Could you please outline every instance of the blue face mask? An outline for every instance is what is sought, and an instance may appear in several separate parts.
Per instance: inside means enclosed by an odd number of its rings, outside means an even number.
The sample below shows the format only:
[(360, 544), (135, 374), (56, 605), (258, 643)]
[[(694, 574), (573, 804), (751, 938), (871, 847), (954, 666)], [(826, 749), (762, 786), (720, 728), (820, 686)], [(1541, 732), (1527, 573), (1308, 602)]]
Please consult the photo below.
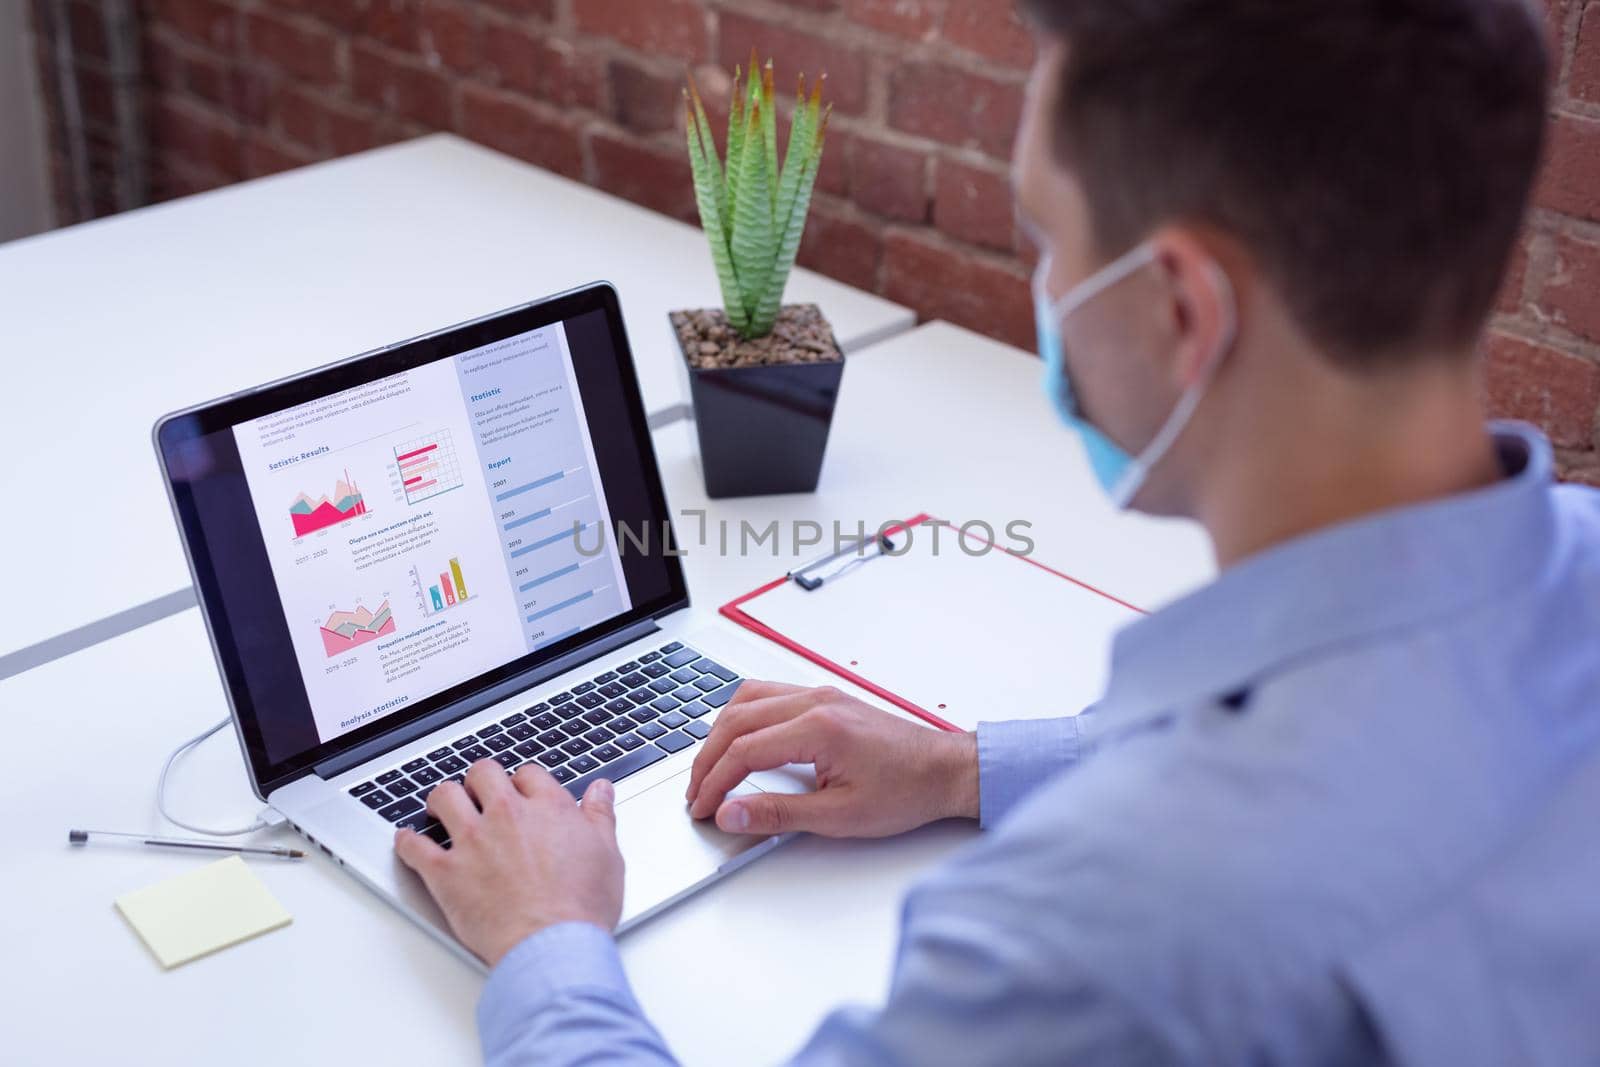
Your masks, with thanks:
[[(1127, 509), (1145, 482), (1151, 469), (1168, 451), (1193, 414), (1220, 358), (1214, 359), (1204, 374), (1187, 390), (1151, 444), (1138, 457), (1128, 453), (1085, 418), (1066, 365), (1061, 326), (1068, 317), (1096, 297), (1155, 260), (1155, 249), (1143, 243), (1094, 274), (1057, 300), (1050, 299), (1047, 286), (1050, 264), (1048, 254), (1040, 260), (1032, 281), (1039, 349), (1045, 369), (1044, 386), (1064, 423), (1079, 435), (1097, 480), (1116, 508)], [(1220, 287), (1231, 296), (1225, 277), (1219, 270)], [(1232, 345), (1231, 323), (1224, 350)]]

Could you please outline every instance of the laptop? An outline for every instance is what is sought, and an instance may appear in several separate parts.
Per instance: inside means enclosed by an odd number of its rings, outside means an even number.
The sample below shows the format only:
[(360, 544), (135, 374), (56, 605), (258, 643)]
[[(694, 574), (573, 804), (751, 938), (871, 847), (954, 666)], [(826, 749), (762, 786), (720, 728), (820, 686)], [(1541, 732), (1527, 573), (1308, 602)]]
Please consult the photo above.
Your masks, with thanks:
[[(481, 759), (543, 766), (577, 797), (598, 776), (615, 781), (618, 836), (628, 873), (620, 932), (775, 847), (782, 839), (730, 835), (688, 817), (683, 793), (697, 748), (758, 652), (691, 607), (616, 293), (608, 283), (594, 283), (165, 416), (155, 425), (154, 439), (252, 787), (311, 844), (472, 963), (417, 878), (394, 857), (395, 828), (414, 828), (448, 847), (448, 834), (426, 811), (428, 793)], [(751, 776), (738, 791), (800, 792), (813, 783), (792, 767)]]

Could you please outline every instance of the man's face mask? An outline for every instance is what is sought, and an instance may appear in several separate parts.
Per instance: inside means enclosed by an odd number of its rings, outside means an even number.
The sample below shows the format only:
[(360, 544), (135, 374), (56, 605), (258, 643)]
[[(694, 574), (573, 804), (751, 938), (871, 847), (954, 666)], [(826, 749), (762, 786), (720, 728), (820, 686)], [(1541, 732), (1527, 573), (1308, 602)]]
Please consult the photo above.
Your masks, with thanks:
[(1218, 268), (1219, 287), (1228, 300), (1227, 327), (1221, 348), (1194, 383), (1187, 389), (1153, 440), (1137, 457), (1130, 454), (1085, 418), (1065, 362), (1062, 326), (1069, 317), (1093, 299), (1155, 260), (1155, 249), (1146, 242), (1117, 259), (1054, 301), (1046, 288), (1050, 270), (1050, 255), (1041, 258), (1032, 281), (1039, 346), (1045, 369), (1044, 385), (1063, 422), (1078, 434), (1084, 445), (1096, 478), (1117, 509), (1126, 509), (1137, 495), (1155, 464), (1165, 455), (1190, 420), (1217, 367), (1232, 346), (1235, 333), (1235, 311), (1226, 275)]

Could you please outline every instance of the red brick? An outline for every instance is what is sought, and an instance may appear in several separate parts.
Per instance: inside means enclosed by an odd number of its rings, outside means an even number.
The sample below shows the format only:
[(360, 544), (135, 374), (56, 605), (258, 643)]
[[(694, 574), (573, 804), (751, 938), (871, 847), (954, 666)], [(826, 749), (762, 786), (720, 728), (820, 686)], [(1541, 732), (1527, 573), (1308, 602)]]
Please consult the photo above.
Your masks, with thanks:
[(242, 141), (233, 124), (198, 106), (164, 97), (153, 107), (151, 137), (152, 149), (181, 162), (191, 169), (203, 169), (229, 179), (237, 179), (243, 175)]
[(868, 65), (865, 53), (855, 46), (791, 28), (770, 24), (723, 8), (719, 16), (719, 61), (728, 68), (747, 63), (753, 46), (764, 63), (769, 56), (774, 60), (776, 89), (781, 94), (793, 92), (800, 74), (806, 75), (809, 83), (825, 72), (824, 99), (842, 114), (860, 114), (867, 106)]
[[(932, 0), (846, 0), (845, 9), (851, 19), (870, 28), (916, 41), (929, 41), (937, 35), (943, 4)], [(958, 8), (963, 0), (955, 0)]]
[(447, 77), (414, 61), (399, 59), (373, 45), (358, 43), (352, 48), (351, 83), (355, 97), (381, 107), (389, 112), (432, 129), (449, 128), (452, 124), (452, 83)]
[(484, 36), (484, 58), (491, 72), (505, 86), (566, 107), (598, 108), (603, 71), (598, 56), (580, 48), (570, 42), (510, 25), (496, 24)]
[(850, 172), (855, 138), (838, 124), (831, 124), (824, 138), (822, 161), (819, 166), (815, 186), (815, 192), (844, 197), (849, 195)]
[(540, 109), (532, 103), (515, 95), (468, 84), (462, 89), (460, 131), (467, 137), (527, 161), (573, 178), (581, 178), (583, 167), (582, 145), (577, 130), (569, 123)]
[(964, 241), (1008, 251), (1015, 249), (1016, 239), (1011, 189), (1006, 170), (998, 167), (978, 167), (948, 158), (939, 160), (936, 173), (934, 220), (938, 228)]
[(378, 118), (369, 112), (330, 101), (321, 101), (322, 125), (327, 147), (336, 157), (373, 148), (386, 142), (380, 133)]
[(1600, 220), (1600, 125), (1598, 120), (1567, 114), (1557, 116), (1551, 125), (1544, 169), (1536, 191), (1536, 203), (1562, 213)]
[[(486, 0), (489, 5), (516, 15), (532, 15), (548, 21), (555, 19), (555, 0)], [(579, 6), (586, 1), (579, 0)]]
[(1592, 103), (1600, 103), (1600, 4), (1591, 3), (1584, 8), (1568, 78), (1568, 92), (1575, 98)]
[(274, 94), (271, 107), (274, 125), (284, 138), (312, 150), (318, 150), (323, 143), (322, 116), (320, 105), (311, 94), (287, 87)]
[(613, 116), (620, 125), (639, 132), (653, 132), (674, 128), (682, 106), (683, 75), (679, 71), (670, 76), (650, 70), (624, 59), (614, 59), (607, 65)]
[(419, 27), (419, 49), (424, 59), (431, 64), (435, 60), (457, 71), (470, 71), (478, 65), (481, 54), (480, 29), (475, 11), (465, 4), (451, 0), (424, 0), (418, 13)]
[[(143, 75), (147, 86), (176, 93), (187, 88), (186, 69), (188, 62), (186, 50), (177, 43), (173, 34), (163, 28), (156, 28), (144, 35), (142, 43)], [(44, 80), (44, 73), (40, 72), (41, 84), (51, 84)]]
[(233, 7), (219, 0), (146, 0), (147, 18), (153, 23), (168, 26), (185, 37), (221, 51), (230, 50), (238, 40), (238, 13)]
[(216, 105), (232, 110), (235, 106), (235, 87), (234, 68), (227, 63), (208, 54), (197, 51), (184, 60), (183, 83), (191, 94)]
[(922, 319), (945, 319), (1012, 344), (1031, 349), (1035, 341), (1032, 307), (1027, 278), (1015, 267), (1003, 267), (974, 254), (913, 233), (890, 232), (885, 240), (883, 293), (891, 300), (914, 308)]
[(1490, 409), (1495, 416), (1522, 419), (1540, 426), (1557, 447), (1593, 449), (1594, 445), (1596, 412), (1600, 407), (1600, 364), (1561, 351), (1547, 345), (1496, 332), (1489, 335), (1486, 347), (1485, 389)]
[(330, 32), (312, 21), (253, 11), (247, 17), (246, 29), (249, 53), (272, 64), (287, 74), (314, 84), (330, 85), (339, 82), (338, 39)]
[(233, 177), (224, 177), (207, 170), (198, 170), (187, 167), (179, 161), (158, 157), (152, 164), (152, 198), (156, 203), (211, 190), (233, 182)]
[(1020, 117), (1022, 101), (1021, 85), (998, 81), (938, 63), (906, 63), (895, 69), (891, 82), (889, 100), (889, 124), (899, 130), (957, 146), (978, 148), (1000, 158), (1008, 155)]
[(1012, 0), (959, 0), (950, 6), (943, 25), (943, 37), (950, 43), (996, 62), (1016, 67), (1028, 67), (1034, 59), (1034, 37), (1023, 23)]
[(1560, 78), (1567, 35), (1568, 20), (1575, 4), (1582, 5), (1586, 0), (1544, 0), (1546, 29), (1551, 59), (1551, 80), (1553, 84)]
[(579, 31), (607, 37), (647, 53), (668, 55), (691, 61), (708, 59), (710, 43), (705, 10), (693, 0), (652, 0), (642, 3), (637, 0), (581, 0), (573, 6)]
[(684, 220), (698, 220), (693, 192), (692, 178), (686, 152), (677, 146), (667, 149), (620, 137), (602, 130), (596, 130), (590, 133), (589, 144), (593, 165), (592, 182), (598, 187), (664, 214)]
[(1552, 322), (1592, 341), (1600, 342), (1600, 241), (1585, 240), (1561, 233), (1555, 238), (1554, 262), (1544, 283), (1538, 301), (1540, 308)]
[(797, 260), (803, 266), (867, 291), (876, 291), (883, 252), (882, 228), (865, 221), (851, 219), (822, 201), (814, 203), (806, 224)]
[(1503, 313), (1516, 313), (1522, 307), (1524, 292), (1526, 287), (1529, 262), (1529, 244), (1532, 236), (1525, 233), (1520, 236), (1513, 250), (1497, 300), (1496, 310)]
[(247, 173), (253, 177), (264, 176), (296, 168), (315, 161), (315, 155), (294, 146), (275, 142), (265, 135), (257, 133), (251, 135), (246, 148)]
[(922, 223), (928, 216), (927, 159), (925, 152), (905, 148), (863, 137), (856, 137), (852, 147), (850, 190), (852, 199), (863, 208), (891, 218)]
[(402, 48), (413, 46), (415, 41), (406, 37), (406, 28), (414, 23), (415, 8), (419, 0), (257, 0), (262, 5), (279, 11), (313, 18), (346, 34), (364, 34)]
[(371, 0), (363, 6), (356, 28), (360, 33), (395, 49), (411, 52), (417, 51), (419, 44), (419, 27), (417, 7), (417, 0)]
[(226, 90), (230, 111), (236, 120), (245, 126), (258, 126), (269, 121), (271, 103), (278, 80), (275, 75), (256, 67), (235, 65), (227, 69), (228, 79)]

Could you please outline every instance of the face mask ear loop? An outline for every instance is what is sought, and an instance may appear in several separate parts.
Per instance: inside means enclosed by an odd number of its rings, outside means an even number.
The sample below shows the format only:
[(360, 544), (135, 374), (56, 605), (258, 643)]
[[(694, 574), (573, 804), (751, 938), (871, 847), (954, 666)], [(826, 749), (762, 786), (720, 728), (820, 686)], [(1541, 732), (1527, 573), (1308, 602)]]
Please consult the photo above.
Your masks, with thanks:
[[(1124, 280), (1135, 272), (1155, 259), (1155, 249), (1150, 244), (1141, 244), (1108, 265), (1097, 274), (1064, 295), (1050, 307), (1058, 326), (1069, 316), (1093, 298)], [(1047, 277), (1049, 264), (1053, 258), (1047, 255), (1041, 262), (1046, 265), (1040, 277)]]
[(1150, 445), (1130, 465), (1111, 493), (1112, 500), (1119, 509), (1125, 509), (1143, 484), (1152, 468), (1169, 450), (1186, 427), (1207, 390), (1214, 375), (1237, 340), (1238, 323), (1236, 298), (1229, 276), (1213, 262), (1211, 269), (1216, 286), (1224, 298), (1225, 322), (1222, 338), (1213, 355), (1196, 380), (1185, 392), (1172, 414)]

